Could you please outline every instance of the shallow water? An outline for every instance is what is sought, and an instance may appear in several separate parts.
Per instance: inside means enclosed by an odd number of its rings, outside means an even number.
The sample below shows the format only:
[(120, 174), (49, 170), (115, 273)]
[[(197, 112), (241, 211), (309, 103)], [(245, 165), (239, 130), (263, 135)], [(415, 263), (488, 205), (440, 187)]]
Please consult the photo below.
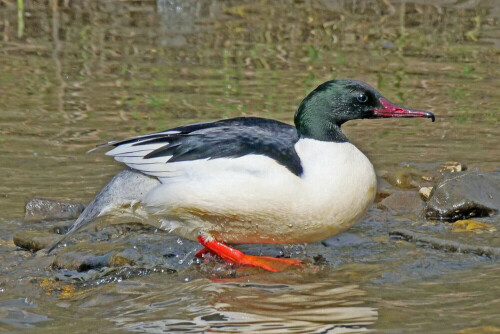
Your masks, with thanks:
[(239, 116), (263, 116), (291, 122), (296, 107), (305, 94), (324, 81), (344, 77), (368, 81), (395, 104), (434, 112), (438, 120), (368, 120), (352, 122), (343, 127), (349, 138), (370, 157), (378, 172), (393, 171), (408, 163), (423, 169), (444, 161), (465, 161), (469, 166), (498, 172), (500, 165), (499, 131), (500, 109), (500, 5), (497, 0), (373, 1), (283, 1), (277, 2), (175, 1), (28, 2), (25, 8), (23, 37), (18, 37), (17, 9), (13, 0), (0, 3), (0, 157), (0, 330), (15, 331), (32, 328), (42, 333), (85, 330), (155, 332), (179, 330), (234, 332), (292, 332), (361, 331), (365, 329), (387, 332), (450, 332), (479, 327), (486, 331), (499, 328), (499, 270), (496, 261), (470, 256), (434, 252), (384, 238), (389, 226), (412, 222), (414, 217), (383, 217), (384, 224), (372, 225), (381, 215), (375, 208), (352, 232), (373, 241), (369, 247), (348, 246), (340, 252), (337, 264), (278, 274), (252, 272), (234, 282), (212, 280), (213, 269), (194, 266), (175, 274), (157, 273), (106, 284), (81, 287), (62, 296), (41, 285), (51, 263), (14, 248), (11, 235), (25, 226), (20, 221), (25, 201), (34, 196), (88, 202), (121, 166), (99, 152), (87, 156), (84, 152), (108, 140), (170, 128), (185, 123)]

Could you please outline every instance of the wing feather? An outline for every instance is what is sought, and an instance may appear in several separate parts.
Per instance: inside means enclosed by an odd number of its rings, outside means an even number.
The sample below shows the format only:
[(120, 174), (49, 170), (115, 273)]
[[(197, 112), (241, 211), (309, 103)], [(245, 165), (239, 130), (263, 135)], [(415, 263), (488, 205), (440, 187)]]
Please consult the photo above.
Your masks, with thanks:
[(226, 158), (225, 164), (217, 164), (222, 170), (226, 166), (230, 167), (232, 159), (250, 155), (263, 155), (273, 159), (277, 163), (287, 168), (291, 172), (299, 176), (302, 172), (302, 166), (294, 146), (298, 139), (297, 131), (293, 126), (273, 120), (248, 117), (250, 118), (238, 118), (206, 123), (198, 123), (156, 133), (127, 138), (122, 140), (111, 141), (91, 151), (106, 147), (115, 146), (105, 154), (112, 156), (118, 161), (124, 163), (128, 166), (145, 174), (155, 176), (161, 179), (176, 176), (195, 173), (205, 165), (199, 162), (222, 158)]

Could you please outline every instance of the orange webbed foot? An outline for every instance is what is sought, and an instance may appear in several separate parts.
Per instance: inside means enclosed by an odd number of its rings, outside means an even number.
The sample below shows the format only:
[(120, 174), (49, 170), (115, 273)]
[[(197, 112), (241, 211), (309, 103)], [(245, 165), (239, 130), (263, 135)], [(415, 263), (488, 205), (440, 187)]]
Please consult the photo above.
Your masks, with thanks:
[(282, 271), (293, 265), (302, 266), (302, 264), (299, 260), (293, 259), (278, 258), (263, 256), (256, 256), (248, 255), (236, 249), (230, 247), (218, 241), (208, 241), (203, 237), (199, 235), (198, 240), (205, 248), (199, 251), (196, 255), (199, 253), (204, 254), (208, 252), (204, 250), (207, 249), (219, 255), (224, 260), (227, 262), (243, 265), (259, 267), (269, 271), (275, 272)]

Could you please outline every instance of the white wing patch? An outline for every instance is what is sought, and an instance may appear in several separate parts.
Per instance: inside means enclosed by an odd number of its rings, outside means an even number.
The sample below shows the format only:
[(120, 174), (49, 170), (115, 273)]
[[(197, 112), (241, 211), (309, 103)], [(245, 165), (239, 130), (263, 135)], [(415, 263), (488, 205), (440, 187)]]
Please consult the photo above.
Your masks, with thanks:
[[(168, 147), (168, 135), (174, 135), (182, 132), (177, 130), (128, 138), (118, 141), (112, 141), (102, 147), (118, 145), (105, 154), (109, 156), (113, 156), (116, 160), (125, 164), (131, 168), (145, 174), (156, 177), (164, 184), (169, 184), (181, 182), (190, 182), (196, 180), (197, 184), (202, 184), (209, 180), (217, 180), (217, 183), (227, 184), (228, 179), (252, 179), (267, 178), (271, 175), (287, 174), (291, 172), (272, 158), (262, 155), (251, 154), (236, 158), (199, 159), (166, 163), (171, 159), (172, 155), (149, 158), (143, 158), (154, 151), (163, 147)], [(153, 142), (158, 135), (167, 135), (164, 143)]]
[(113, 157), (118, 161), (124, 163), (128, 166), (145, 174), (158, 177), (168, 177), (172, 175), (173, 170), (167, 165), (167, 161), (173, 156), (168, 156), (145, 159), (144, 157), (155, 150), (169, 145), (166, 143), (157, 143), (151, 144), (135, 145), (143, 141), (129, 143), (118, 146), (105, 154)]
[[(150, 139), (160, 136), (167, 135), (171, 135), (181, 133), (181, 131), (173, 130), (169, 130), (162, 132), (158, 133), (154, 133), (125, 138), (125, 139), (110, 141), (105, 144), (96, 147), (86, 152), (88, 153), (86, 154), (91, 153), (117, 144), (120, 145), (115, 148), (115, 149), (121, 147), (128, 147), (133, 144), (139, 142)], [(133, 143), (125, 144), (120, 144), (120, 143), (128, 141), (133, 139)], [(143, 140), (140, 139), (145, 139)]]
[(223, 183), (226, 178), (242, 177), (247, 178), (264, 177), (279, 171), (285, 174), (289, 173), (284, 166), (278, 164), (274, 159), (261, 155), (252, 155), (236, 158), (200, 159), (167, 163), (172, 157), (172, 155), (145, 159), (145, 156), (157, 149), (168, 146), (168, 143), (156, 143), (140, 145), (134, 145), (149, 139), (145, 139), (141, 141), (123, 144), (106, 153), (109, 156), (113, 156), (116, 160), (125, 164), (131, 168), (151, 176), (157, 177), (162, 183), (185, 182), (196, 180), (196, 182), (204, 182), (209, 179), (216, 179)]

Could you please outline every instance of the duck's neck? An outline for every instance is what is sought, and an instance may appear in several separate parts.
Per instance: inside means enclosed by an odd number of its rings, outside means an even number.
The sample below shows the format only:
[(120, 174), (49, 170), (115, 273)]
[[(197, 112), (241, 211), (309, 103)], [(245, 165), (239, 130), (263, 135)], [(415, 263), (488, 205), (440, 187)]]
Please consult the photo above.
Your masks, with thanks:
[(341, 130), (340, 126), (330, 122), (325, 122), (316, 126), (310, 124), (306, 127), (297, 127), (297, 129), (301, 138), (305, 138), (328, 142), (348, 142), (348, 140)]
[(295, 114), (294, 121), (300, 137), (329, 142), (348, 142), (347, 137), (341, 132), (341, 126), (344, 121), (338, 118), (336, 113), (332, 112), (332, 109), (327, 99), (323, 98), (321, 92), (315, 94), (311, 94), (302, 101)]

